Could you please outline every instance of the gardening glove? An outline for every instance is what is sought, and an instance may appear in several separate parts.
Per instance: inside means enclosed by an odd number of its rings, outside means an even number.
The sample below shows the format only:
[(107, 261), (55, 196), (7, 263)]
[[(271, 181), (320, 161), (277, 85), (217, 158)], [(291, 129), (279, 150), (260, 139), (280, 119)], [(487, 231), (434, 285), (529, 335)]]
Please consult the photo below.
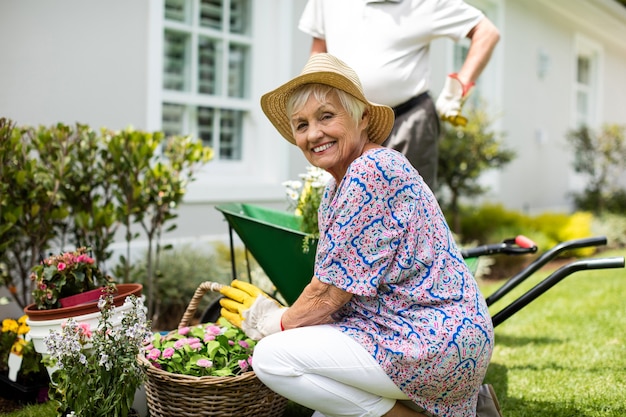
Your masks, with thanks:
[(281, 319), (287, 308), (283, 306), (254, 285), (238, 280), (234, 280), (230, 286), (225, 286), (220, 289), (220, 293), (225, 297), (220, 299), (221, 311), (221, 315), (234, 325), (241, 328), (245, 332), (247, 336), (255, 340), (259, 340), (268, 335), (282, 331)]
[(463, 84), (458, 78), (457, 73), (452, 73), (447, 77), (442, 91), (436, 102), (436, 109), (442, 121), (447, 121), (455, 126), (465, 126), (467, 123), (467, 118), (461, 115), (461, 110), (473, 87), (474, 83)]

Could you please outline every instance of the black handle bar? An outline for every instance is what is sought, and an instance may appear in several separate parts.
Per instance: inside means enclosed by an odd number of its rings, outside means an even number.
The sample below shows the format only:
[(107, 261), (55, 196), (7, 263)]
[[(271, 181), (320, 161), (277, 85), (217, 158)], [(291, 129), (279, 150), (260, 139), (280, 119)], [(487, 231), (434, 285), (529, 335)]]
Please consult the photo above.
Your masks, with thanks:
[(566, 277), (577, 271), (597, 269), (622, 268), (626, 265), (624, 257), (616, 257), (614, 258), (586, 259), (574, 261), (562, 267), (545, 278), (529, 291), (525, 293), (493, 316), (492, 320), (494, 327), (500, 324), (551, 288)]
[(517, 286), (535, 272), (552, 260), (559, 254), (566, 250), (595, 246), (605, 245), (608, 239), (604, 236), (596, 237), (577, 239), (559, 243), (541, 255), (525, 268), (517, 274), (511, 278), (495, 292), (486, 298), (487, 305), (490, 305), (497, 301)]
[(504, 253), (505, 254), (522, 254), (533, 253), (537, 251), (537, 245), (530, 239), (522, 235), (519, 235), (515, 237), (503, 240), (501, 243), (484, 245), (462, 250), (461, 253), (464, 258), (472, 258), (487, 255)]

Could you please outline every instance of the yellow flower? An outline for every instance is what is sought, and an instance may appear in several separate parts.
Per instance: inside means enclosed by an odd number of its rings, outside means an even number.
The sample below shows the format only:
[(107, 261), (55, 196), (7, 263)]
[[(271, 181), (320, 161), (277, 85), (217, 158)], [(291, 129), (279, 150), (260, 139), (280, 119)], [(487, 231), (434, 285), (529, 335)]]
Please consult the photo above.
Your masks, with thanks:
[(27, 342), (23, 339), (21, 338), (17, 338), (13, 345), (11, 349), (11, 353), (21, 356), (24, 348)]
[(2, 332), (8, 332), (17, 333), (18, 331), (19, 326), (16, 320), (12, 319), (4, 319), (2, 322)]
[(17, 330), (17, 334), (19, 335), (23, 335), (29, 332), (30, 328), (26, 323), (27, 317), (27, 315), (24, 315), (18, 319), (17, 322), (19, 324), (19, 328)]

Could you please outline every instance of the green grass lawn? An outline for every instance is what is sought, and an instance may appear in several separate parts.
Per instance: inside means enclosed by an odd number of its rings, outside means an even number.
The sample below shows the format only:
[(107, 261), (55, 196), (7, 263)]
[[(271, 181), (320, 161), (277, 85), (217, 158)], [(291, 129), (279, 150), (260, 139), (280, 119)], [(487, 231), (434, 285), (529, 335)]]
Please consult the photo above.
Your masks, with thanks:
[[(575, 272), (570, 276), (496, 328), (496, 346), (486, 381), (493, 384), (506, 417), (544, 416), (557, 417), (611, 417), (626, 416), (626, 268)], [(491, 307), (492, 315), (539, 281), (546, 273), (537, 273), (511, 294)], [(596, 257), (626, 256), (626, 251), (606, 252)], [(497, 289), (498, 284), (483, 287), (486, 295)]]
[[(504, 417), (626, 417), (626, 268), (578, 272), (566, 278), (541, 297), (514, 315), (496, 328), (496, 345), (486, 381), (494, 386), (503, 410)], [(533, 286), (549, 272), (538, 272), (510, 294), (490, 307), (493, 314)], [(13, 417), (55, 417), (54, 406), (45, 404), (31, 407), (7, 415)], [(313, 412), (291, 403), (283, 417), (309, 417)], [(489, 295), (503, 283), (481, 283), (485, 295)], [(626, 256), (626, 250), (603, 253), (597, 257)]]

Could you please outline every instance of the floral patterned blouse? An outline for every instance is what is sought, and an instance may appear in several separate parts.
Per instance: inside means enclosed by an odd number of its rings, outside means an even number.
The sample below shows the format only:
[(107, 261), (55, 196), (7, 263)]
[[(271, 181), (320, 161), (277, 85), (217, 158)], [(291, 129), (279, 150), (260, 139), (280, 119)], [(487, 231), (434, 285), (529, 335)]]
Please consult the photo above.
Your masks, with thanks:
[(474, 416), (478, 390), (489, 363), (493, 346), (493, 328), (486, 304), (471, 273), (463, 260), (434, 195), (402, 154), (387, 148), (377, 148), (365, 152), (351, 164), (339, 185), (333, 180), (327, 185), (319, 212), (320, 237), (314, 275), (322, 282), (333, 285), (353, 294), (352, 300), (337, 313), (335, 326), (352, 337), (369, 351), (399, 388), (418, 405), (436, 416)]

